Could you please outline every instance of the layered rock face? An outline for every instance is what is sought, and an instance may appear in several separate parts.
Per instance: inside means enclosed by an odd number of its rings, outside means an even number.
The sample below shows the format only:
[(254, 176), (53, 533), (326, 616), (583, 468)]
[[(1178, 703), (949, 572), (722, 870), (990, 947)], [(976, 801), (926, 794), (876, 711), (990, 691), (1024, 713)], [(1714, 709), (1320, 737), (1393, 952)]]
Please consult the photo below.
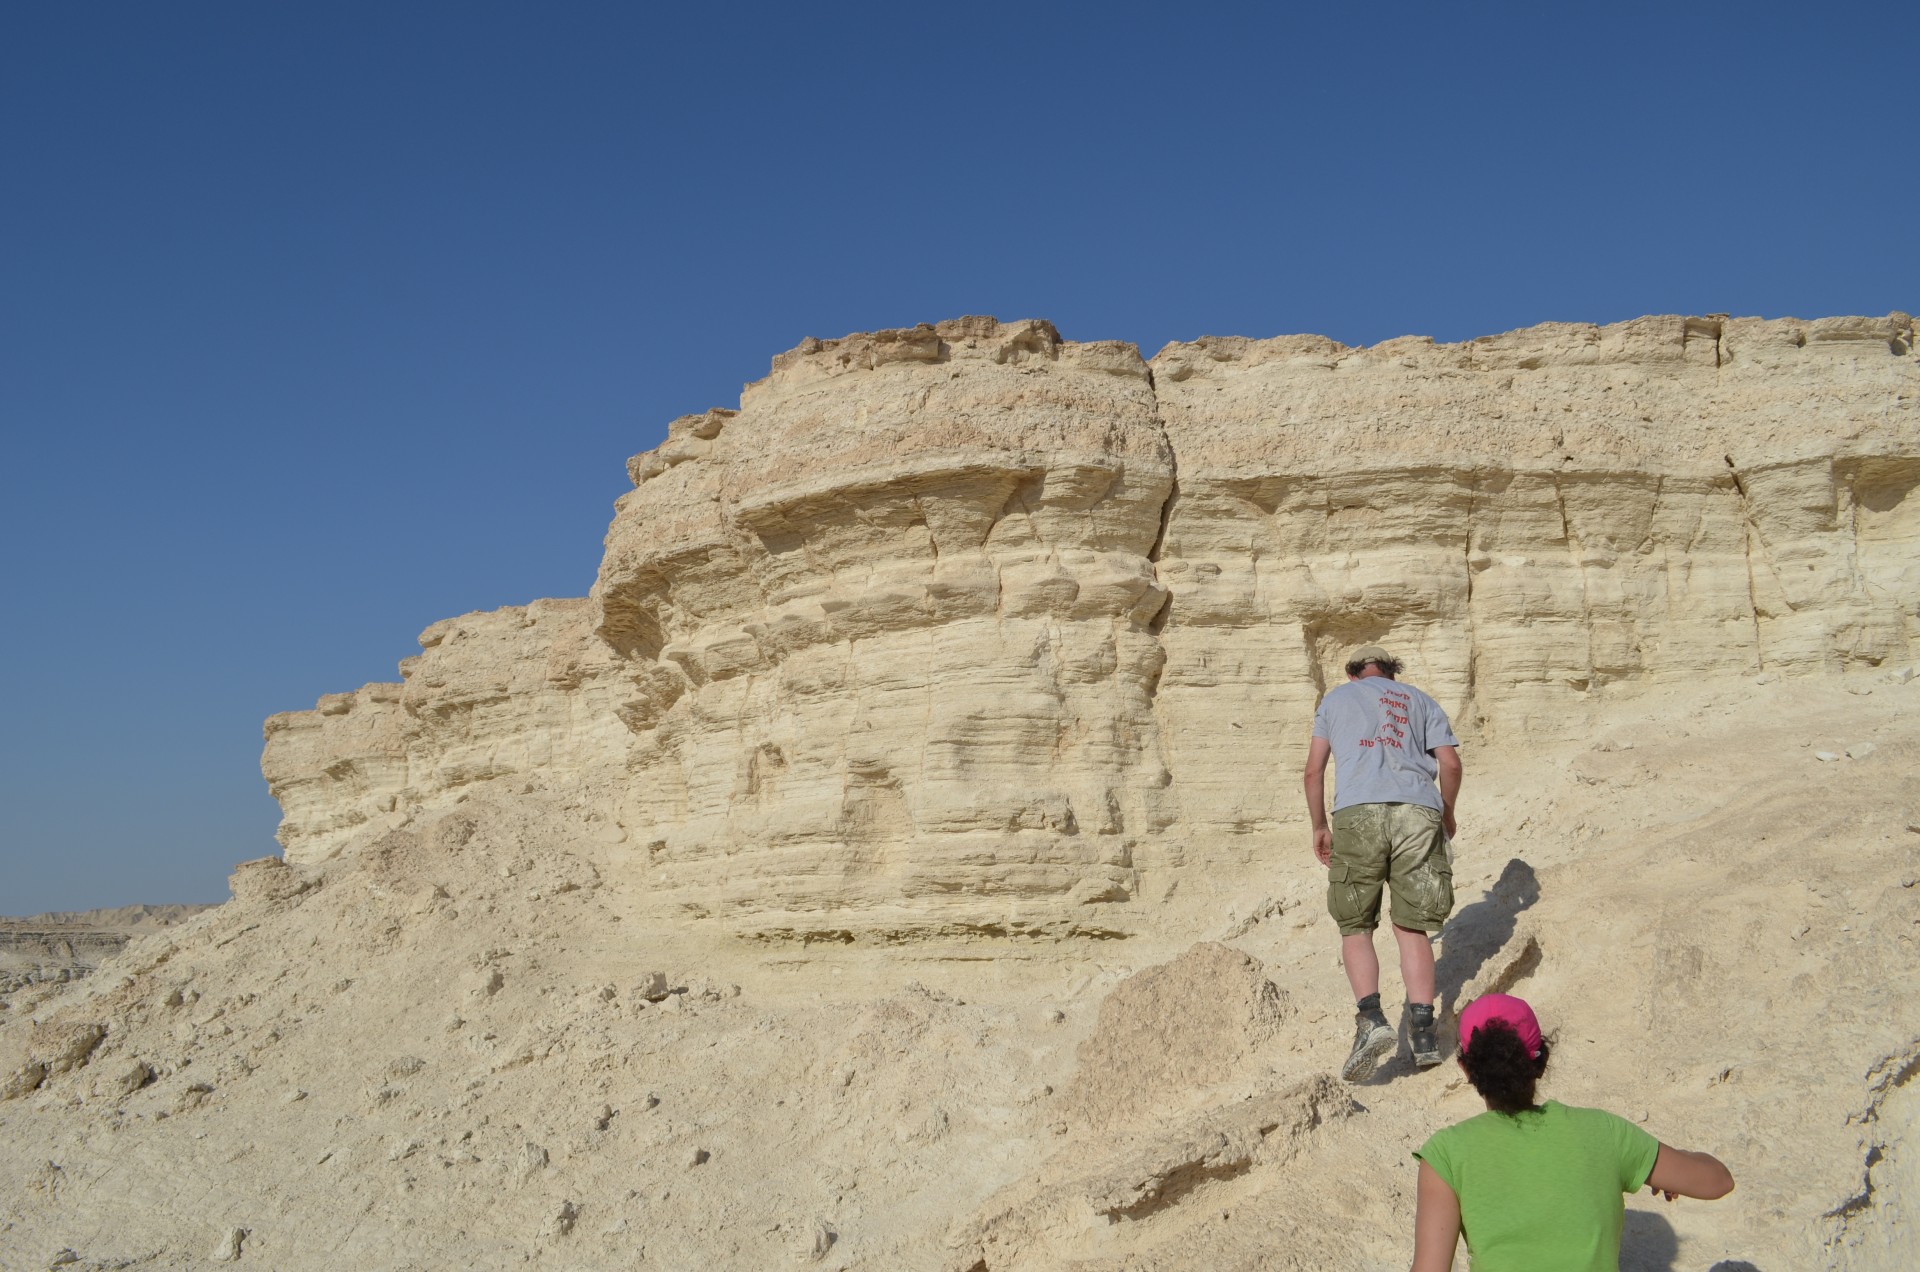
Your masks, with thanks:
[(1313, 708), (1350, 644), (1373, 639), (1403, 653), (1409, 678), (1439, 696), (1468, 740), (1577, 736), (1594, 704), (1670, 681), (1735, 674), (1819, 675), (1910, 656), (1920, 634), (1920, 374), (1908, 317), (1814, 321), (1649, 318), (1605, 328), (1559, 324), (1453, 346), (1409, 338), (1359, 350), (1314, 337), (1198, 340), (1143, 361), (1130, 344), (1063, 342), (1047, 323), (972, 319), (801, 345), (744, 393), (740, 408), (676, 420), (663, 447), (633, 459), (592, 597), (456, 618), (429, 630), (403, 678), (268, 721), (264, 770), (287, 815), (280, 835), (292, 860), (320, 859), (459, 799), (477, 784), (534, 782), (571, 799), (604, 842), (605, 865), (644, 906), (748, 935), (812, 940), (957, 934), (1125, 934), (1145, 928), (1180, 882), (1250, 868), (1298, 836), (1297, 769)]

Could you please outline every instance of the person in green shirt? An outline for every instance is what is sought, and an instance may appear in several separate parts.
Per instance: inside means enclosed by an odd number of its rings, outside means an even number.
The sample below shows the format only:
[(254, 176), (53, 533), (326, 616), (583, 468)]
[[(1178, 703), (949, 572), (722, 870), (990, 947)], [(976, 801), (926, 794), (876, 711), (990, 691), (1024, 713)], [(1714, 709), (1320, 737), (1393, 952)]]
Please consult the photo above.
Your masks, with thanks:
[(1625, 1194), (1646, 1186), (1670, 1200), (1677, 1196), (1718, 1200), (1735, 1185), (1727, 1167), (1709, 1154), (1671, 1148), (1630, 1122), (1605, 1111), (1535, 1101), (1535, 1087), (1546, 1066), (1550, 1050), (1530, 1006), (1515, 996), (1493, 993), (1478, 998), (1459, 1016), (1459, 1062), (1489, 1111), (1433, 1134), (1414, 1155), (1419, 1161), (1413, 1272), (1450, 1272), (1458, 1240), (1464, 1233), (1475, 1272), (1618, 1272)]

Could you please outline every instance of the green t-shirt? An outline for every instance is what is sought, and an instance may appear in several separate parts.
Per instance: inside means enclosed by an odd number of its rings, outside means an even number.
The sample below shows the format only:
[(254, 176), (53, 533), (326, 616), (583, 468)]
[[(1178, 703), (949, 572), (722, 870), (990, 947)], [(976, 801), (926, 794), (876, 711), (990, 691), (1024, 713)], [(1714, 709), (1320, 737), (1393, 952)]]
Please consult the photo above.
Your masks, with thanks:
[(1642, 1188), (1655, 1163), (1659, 1142), (1646, 1131), (1611, 1113), (1547, 1101), (1540, 1109), (1515, 1115), (1487, 1112), (1435, 1133), (1414, 1155), (1429, 1165), (1456, 1193), (1473, 1272), (1618, 1272), (1625, 1194)]

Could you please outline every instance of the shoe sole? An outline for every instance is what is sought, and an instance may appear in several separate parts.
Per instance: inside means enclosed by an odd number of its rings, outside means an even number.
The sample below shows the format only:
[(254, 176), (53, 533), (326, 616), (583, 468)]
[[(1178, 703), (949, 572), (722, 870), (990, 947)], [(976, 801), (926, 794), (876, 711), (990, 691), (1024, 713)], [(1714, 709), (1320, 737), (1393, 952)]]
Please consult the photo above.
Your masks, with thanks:
[(1428, 1052), (1413, 1052), (1414, 1063), (1421, 1068), (1429, 1068), (1434, 1067), (1442, 1063), (1443, 1058), (1439, 1050)]
[(1341, 1078), (1349, 1083), (1363, 1081), (1374, 1073), (1380, 1060), (1394, 1049), (1397, 1040), (1391, 1028), (1380, 1026), (1375, 1028), (1366, 1040), (1352, 1052), (1341, 1071)]

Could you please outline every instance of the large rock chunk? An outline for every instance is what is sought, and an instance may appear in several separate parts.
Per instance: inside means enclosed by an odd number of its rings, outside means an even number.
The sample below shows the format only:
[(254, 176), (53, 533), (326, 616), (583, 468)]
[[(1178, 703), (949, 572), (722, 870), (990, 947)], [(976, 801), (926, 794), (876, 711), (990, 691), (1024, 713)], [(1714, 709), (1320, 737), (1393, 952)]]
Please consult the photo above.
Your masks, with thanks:
[(1268, 980), (1261, 963), (1236, 949), (1212, 942), (1197, 944), (1172, 962), (1142, 971), (1124, 981), (1102, 1002), (1094, 1033), (1080, 1046), (1076, 1073), (1061, 1095), (1061, 1112), (1076, 1129), (1095, 1131), (1184, 1110), (1211, 1088), (1236, 1076), (1255, 1052), (1278, 1035), (1292, 1011), (1286, 995)]

